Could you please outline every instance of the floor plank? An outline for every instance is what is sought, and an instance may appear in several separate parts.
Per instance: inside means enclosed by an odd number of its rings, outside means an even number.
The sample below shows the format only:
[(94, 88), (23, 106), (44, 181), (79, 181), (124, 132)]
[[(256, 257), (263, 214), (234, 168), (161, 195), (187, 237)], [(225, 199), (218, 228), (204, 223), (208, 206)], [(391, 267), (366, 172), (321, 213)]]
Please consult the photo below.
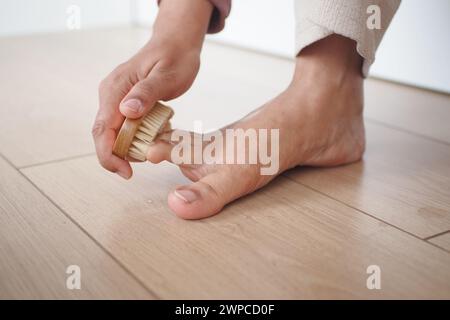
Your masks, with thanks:
[(435, 237), (428, 240), (430, 242), (450, 252), (450, 231), (446, 233)]
[[(0, 38), (0, 75), (2, 108), (0, 108), (0, 141), (3, 153), (15, 166), (20, 167), (87, 154), (94, 151), (90, 130), (97, 108), (97, 89), (99, 81), (120, 63), (128, 59), (149, 37), (150, 31), (143, 28), (115, 28), (102, 30), (72, 32), (46, 35)], [(222, 45), (210, 41), (205, 44), (202, 54), (202, 67), (193, 87), (184, 95), (170, 103), (177, 110), (173, 122), (174, 126), (183, 129), (193, 129), (193, 120), (203, 120), (205, 131), (223, 126), (238, 119), (274, 97), (289, 84), (294, 66), (294, 60), (282, 59)], [(379, 121), (450, 143), (450, 128), (444, 121), (450, 117), (449, 97), (369, 78), (366, 82), (366, 116)], [(21, 90), (25, 94), (17, 93), (17, 87)]]
[[(136, 177), (128, 184), (102, 171), (93, 156), (28, 168), (22, 170), (99, 242), (144, 283), (164, 298), (325, 298), (364, 297), (383, 298), (402, 297), (449, 298), (449, 256), (445, 251), (398, 230), (402, 229), (423, 239), (450, 229), (450, 196), (445, 193), (450, 184), (450, 128), (445, 121), (450, 117), (449, 97), (368, 78), (366, 82), (366, 117), (382, 124), (368, 123), (368, 150), (362, 163), (332, 169), (296, 169), (267, 188), (226, 208), (221, 215), (204, 221), (186, 222), (176, 218), (167, 210), (166, 199), (168, 189), (184, 179), (169, 166), (138, 165)], [(148, 29), (116, 29), (0, 39), (0, 100), (0, 151), (18, 168), (94, 152), (90, 129), (97, 107), (97, 83), (111, 70), (134, 53), (149, 36)], [(102, 250), (96, 248), (81, 231), (75, 232), (71, 223), (59, 217), (62, 213), (10, 169), (1, 172), (0, 208), (6, 222), (1, 225), (0, 244), (16, 241), (21, 249), (5, 247), (0, 252), (23, 262), (19, 267), (27, 275), (18, 280), (7, 260), (0, 260), (0, 267), (7, 268), (9, 277), (0, 276), (0, 289), (5, 281), (16, 297), (28, 290), (32, 296), (82, 295), (59, 291), (61, 282), (52, 282), (51, 274), (38, 269), (46, 277), (40, 278), (28, 266), (36, 264), (54, 272), (76, 257), (95, 275), (113, 287), (130, 281), (125, 274), (113, 281), (110, 277), (121, 270)], [(239, 118), (273, 97), (287, 86), (291, 77), (293, 62), (208, 42), (202, 53), (202, 68), (196, 81), (188, 93), (170, 103), (176, 110), (172, 126), (191, 130), (195, 119), (203, 121), (205, 131), (222, 126)], [(383, 274), (383, 290), (370, 292), (365, 286), (365, 268), (370, 264), (380, 264)], [(99, 297), (107, 294), (94, 282), (84, 295)], [(40, 254), (31, 256), (23, 241), (44, 245), (32, 249)], [(76, 233), (74, 242), (68, 242), (66, 234)], [(13, 210), (21, 213), (13, 216), (3, 214)], [(23, 189), (27, 192), (27, 201), (22, 199)], [(103, 275), (97, 275), (102, 268), (108, 271)], [(343, 202), (366, 213), (351, 209)], [(50, 228), (53, 233), (38, 232)]]
[[(90, 131), (97, 108), (97, 92), (98, 84), (116, 65), (129, 57), (143, 41), (138, 39), (143, 32), (135, 32), (130, 29), (112, 29), (93, 32), (85, 31), (46, 35), (0, 38), (0, 81), (1, 85), (0, 96), (2, 103), (0, 110), (0, 139), (1, 151), (14, 165), (19, 167), (94, 152)], [(122, 48), (119, 50), (110, 50), (118, 47)]]
[[(185, 221), (175, 217), (166, 206), (167, 192), (175, 185), (186, 181), (174, 166), (167, 164), (155, 166), (147, 164), (135, 165), (135, 175), (131, 181), (124, 181), (102, 170), (93, 156), (24, 169), (24, 173), (41, 188), (73, 218), (151, 289), (163, 298), (421, 298), (450, 298), (450, 254), (419, 239), (400, 231), (283, 177), (278, 179), (266, 188), (227, 207), (220, 215), (200, 221)], [(371, 264), (379, 265), (382, 271), (382, 290), (367, 290), (366, 285), (366, 268)]]
[[(94, 31), (85, 31), (46, 35), (0, 38), (0, 68), (1, 98), (2, 104), (0, 111), (0, 141), (2, 152), (15, 166), (20, 167), (92, 153), (94, 149), (90, 131), (98, 105), (97, 87), (100, 81), (120, 63), (129, 59), (148, 38), (151, 31), (145, 29), (117, 28)], [(195, 83), (187, 94), (170, 103), (177, 111), (173, 121), (174, 126), (192, 130), (194, 120), (204, 121), (205, 130), (219, 127), (238, 119), (271, 98), (281, 90), (290, 78), (291, 63), (276, 58), (254, 59), (260, 55), (211, 43), (203, 50), (203, 65)], [(254, 77), (264, 72), (264, 66), (275, 64), (279, 72), (272, 77), (273, 82), (269, 83)], [(241, 61), (240, 68), (223, 68), (224, 63), (237, 64)], [(251, 88), (259, 94), (248, 94), (246, 87)]]
[(286, 175), (292, 179), (356, 208), (408, 232), (412, 233), (423, 239), (450, 229), (450, 195), (447, 191), (450, 187), (450, 148), (446, 145), (374, 124), (367, 124), (367, 149), (362, 162), (340, 167), (325, 169), (301, 168), (290, 171)]
[(370, 79), (366, 81), (365, 90), (365, 115), (368, 119), (372, 119), (389, 125), (398, 128), (432, 138), (450, 144), (450, 127), (447, 120), (450, 119), (450, 95), (438, 93), (375, 79)]
[[(152, 298), (151, 294), (131, 276), (38, 191), (18, 172), (0, 158), (0, 299), (89, 299), (109, 299)], [(78, 265), (81, 270), (81, 290), (70, 290), (66, 289), (67, 269), (69, 265)]]

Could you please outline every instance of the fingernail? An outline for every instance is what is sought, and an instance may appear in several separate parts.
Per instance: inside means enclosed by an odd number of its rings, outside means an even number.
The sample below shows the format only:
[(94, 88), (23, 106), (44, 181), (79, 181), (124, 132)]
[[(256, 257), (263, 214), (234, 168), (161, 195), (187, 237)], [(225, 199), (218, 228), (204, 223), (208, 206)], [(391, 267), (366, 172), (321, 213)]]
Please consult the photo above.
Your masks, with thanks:
[(130, 176), (123, 172), (119, 171), (116, 173), (123, 178), (127, 180), (131, 177)]
[(134, 112), (139, 113), (142, 111), (143, 107), (141, 101), (137, 99), (130, 99), (121, 104), (125, 108), (127, 108)]
[(197, 194), (191, 190), (185, 189), (174, 190), (174, 195), (180, 199), (187, 203), (191, 203), (197, 200), (198, 198)]

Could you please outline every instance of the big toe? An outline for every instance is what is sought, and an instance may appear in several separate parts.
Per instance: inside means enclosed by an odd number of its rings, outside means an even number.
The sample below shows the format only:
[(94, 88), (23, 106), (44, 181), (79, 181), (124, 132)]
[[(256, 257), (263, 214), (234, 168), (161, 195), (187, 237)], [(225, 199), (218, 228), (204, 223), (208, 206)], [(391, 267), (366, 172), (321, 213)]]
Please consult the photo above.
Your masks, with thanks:
[(237, 186), (235, 180), (233, 181), (232, 175), (228, 174), (224, 171), (218, 171), (207, 175), (198, 181), (186, 186), (181, 186), (169, 193), (168, 200), (169, 207), (180, 217), (186, 219), (199, 219), (208, 217), (217, 213), (228, 203), (237, 198), (245, 192), (241, 186)]

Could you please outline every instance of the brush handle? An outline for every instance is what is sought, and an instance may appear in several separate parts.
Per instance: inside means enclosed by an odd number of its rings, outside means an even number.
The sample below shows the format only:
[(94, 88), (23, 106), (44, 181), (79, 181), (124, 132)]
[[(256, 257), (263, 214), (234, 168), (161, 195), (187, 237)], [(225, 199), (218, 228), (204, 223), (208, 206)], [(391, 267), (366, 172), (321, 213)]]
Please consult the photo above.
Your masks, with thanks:
[[(138, 119), (134, 119), (126, 118), (123, 123), (118, 134), (113, 147), (113, 154), (125, 160), (130, 157), (127, 157), (128, 153), (134, 138), (145, 117), (147, 117), (152, 111), (158, 107), (163, 108), (169, 108), (158, 102), (157, 102), (153, 108), (147, 114), (142, 117)], [(166, 131), (167, 127), (170, 131), (170, 122), (166, 122), (163, 130), (161, 131)], [(168, 121), (172, 115), (173, 111), (167, 120)]]

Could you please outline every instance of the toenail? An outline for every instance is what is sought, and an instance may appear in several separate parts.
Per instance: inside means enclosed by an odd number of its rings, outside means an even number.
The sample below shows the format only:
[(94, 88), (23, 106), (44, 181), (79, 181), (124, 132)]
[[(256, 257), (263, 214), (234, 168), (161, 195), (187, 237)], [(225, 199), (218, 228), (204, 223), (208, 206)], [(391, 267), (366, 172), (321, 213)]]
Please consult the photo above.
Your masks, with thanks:
[(187, 203), (191, 203), (197, 200), (198, 198), (197, 194), (191, 190), (185, 189), (174, 190), (174, 195), (180, 199)]

